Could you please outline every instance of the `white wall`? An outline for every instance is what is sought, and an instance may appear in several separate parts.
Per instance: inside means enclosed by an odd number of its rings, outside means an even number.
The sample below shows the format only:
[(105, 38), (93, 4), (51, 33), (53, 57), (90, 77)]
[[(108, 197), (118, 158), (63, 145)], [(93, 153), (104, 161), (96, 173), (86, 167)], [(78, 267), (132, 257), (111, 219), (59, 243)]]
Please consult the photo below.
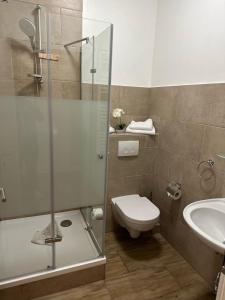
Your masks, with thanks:
[(225, 82), (225, 0), (144, 0), (140, 1), (136, 0), (84, 0), (84, 17), (109, 21), (114, 24), (113, 68), (112, 79), (112, 84), (118, 85), (139, 86), (147, 87), (156, 86), (176, 85), (206, 83)]
[(157, 0), (103, 0), (84, 0), (83, 5), (83, 17), (108, 21), (114, 24), (113, 60), (112, 71), (112, 84), (117, 85), (138, 86), (149, 87), (151, 82), (151, 75), (153, 52), (153, 45), (155, 28), (156, 16)]
[(158, 0), (157, 16), (156, 35), (154, 53), (154, 60), (152, 74), (152, 86), (176, 85), (217, 82), (225, 82), (225, 0)]

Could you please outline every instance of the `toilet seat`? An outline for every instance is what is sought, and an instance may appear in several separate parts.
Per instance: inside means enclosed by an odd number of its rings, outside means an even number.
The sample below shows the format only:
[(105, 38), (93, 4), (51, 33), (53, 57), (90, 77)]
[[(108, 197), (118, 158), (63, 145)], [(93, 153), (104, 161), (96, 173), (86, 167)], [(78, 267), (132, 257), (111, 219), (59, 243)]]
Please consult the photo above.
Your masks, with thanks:
[(136, 195), (131, 195), (114, 198), (112, 200), (115, 205), (117, 208), (119, 213), (121, 214), (129, 221), (136, 224), (148, 224), (154, 221), (159, 217), (160, 213), (159, 209), (149, 200), (145, 197), (140, 197), (139, 195), (135, 194)]

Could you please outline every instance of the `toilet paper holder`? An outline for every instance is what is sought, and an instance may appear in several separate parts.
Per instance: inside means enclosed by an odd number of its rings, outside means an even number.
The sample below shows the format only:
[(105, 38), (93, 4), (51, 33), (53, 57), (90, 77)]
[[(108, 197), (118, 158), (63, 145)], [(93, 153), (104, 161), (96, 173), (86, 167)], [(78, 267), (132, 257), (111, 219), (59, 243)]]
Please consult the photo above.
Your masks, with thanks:
[(182, 194), (181, 188), (181, 184), (177, 182), (170, 182), (167, 187), (166, 189), (167, 195), (170, 198), (174, 200), (179, 200), (181, 198)]

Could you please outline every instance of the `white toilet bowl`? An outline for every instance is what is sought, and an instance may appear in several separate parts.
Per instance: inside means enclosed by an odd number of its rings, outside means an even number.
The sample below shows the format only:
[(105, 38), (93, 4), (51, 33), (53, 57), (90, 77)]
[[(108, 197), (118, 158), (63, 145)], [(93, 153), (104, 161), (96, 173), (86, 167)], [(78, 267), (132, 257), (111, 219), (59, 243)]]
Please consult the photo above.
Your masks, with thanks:
[(159, 218), (160, 212), (158, 208), (148, 199), (145, 197), (141, 197), (137, 194), (132, 195), (117, 197), (111, 199), (112, 203), (112, 207), (113, 213), (117, 221), (121, 226), (126, 228), (130, 234), (131, 238), (138, 238), (141, 232), (150, 230), (154, 227), (157, 222)]

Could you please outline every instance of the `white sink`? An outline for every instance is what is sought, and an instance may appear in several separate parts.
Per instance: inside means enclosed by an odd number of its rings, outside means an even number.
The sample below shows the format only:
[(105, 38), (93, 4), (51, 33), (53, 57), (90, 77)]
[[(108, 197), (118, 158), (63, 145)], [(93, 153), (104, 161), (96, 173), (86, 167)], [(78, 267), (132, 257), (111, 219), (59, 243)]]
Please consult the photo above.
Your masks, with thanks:
[(211, 199), (198, 201), (190, 204), (184, 208), (183, 215), (185, 220), (190, 227), (198, 236), (201, 240), (211, 247), (216, 251), (222, 254), (225, 254), (225, 198), (218, 198), (216, 199)]

